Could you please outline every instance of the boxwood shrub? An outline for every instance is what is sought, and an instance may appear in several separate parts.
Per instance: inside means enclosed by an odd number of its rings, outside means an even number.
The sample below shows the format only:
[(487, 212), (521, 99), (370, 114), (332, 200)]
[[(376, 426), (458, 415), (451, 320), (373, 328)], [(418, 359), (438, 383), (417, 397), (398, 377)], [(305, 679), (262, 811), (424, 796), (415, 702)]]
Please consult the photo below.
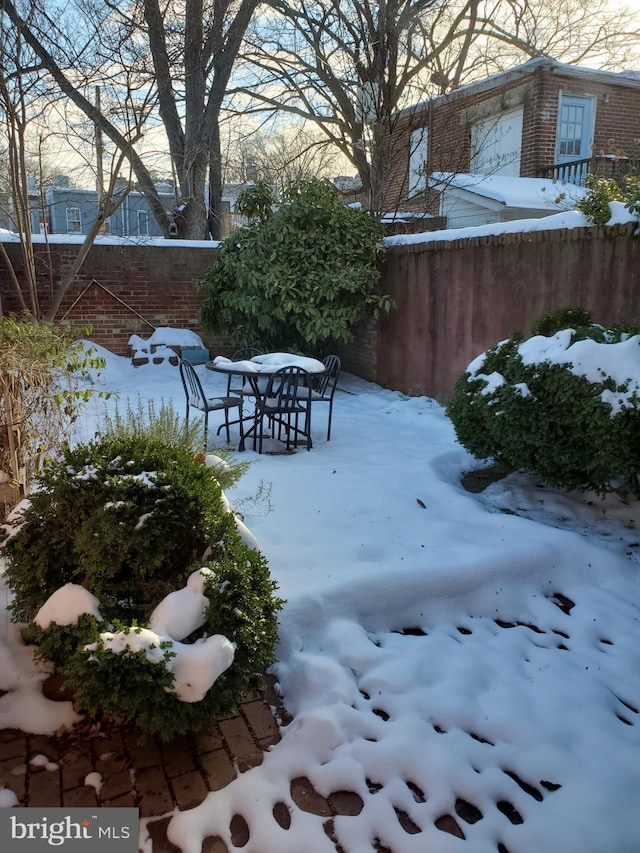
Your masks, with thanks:
[[(618, 364), (628, 364), (631, 358), (640, 369), (640, 336), (634, 327), (611, 329), (592, 324), (563, 329), (549, 335), (537, 335), (525, 341), (517, 334), (499, 343), (473, 361), (457, 381), (452, 399), (447, 410), (461, 444), (478, 459), (490, 459), (509, 470), (524, 470), (536, 474), (549, 484), (566, 489), (582, 489), (605, 493), (622, 479), (637, 493), (640, 468), (640, 400), (637, 383), (638, 368), (633, 376), (622, 378), (618, 369), (613, 377), (607, 366), (615, 362), (611, 355), (619, 355)], [(588, 348), (591, 371), (573, 367), (585, 353)], [(556, 317), (535, 326), (551, 328)], [(588, 315), (580, 315), (581, 320), (588, 320)], [(580, 345), (587, 340), (594, 344)]]
[[(225, 510), (222, 491), (214, 468), (208, 468), (189, 451), (143, 437), (111, 436), (64, 451), (64, 456), (47, 467), (15, 533), (4, 541), (7, 584), (13, 593), (12, 618), (29, 624), (25, 636), (38, 645), (38, 654), (51, 661), (73, 693), (76, 708), (92, 718), (133, 722), (142, 730), (165, 737), (209, 725), (215, 716), (229, 711), (272, 662), (277, 635), (277, 614), (282, 605), (262, 553), (242, 542), (233, 514)], [(204, 624), (182, 642), (192, 643), (219, 633), (237, 645), (233, 662), (199, 702), (182, 702), (172, 691), (173, 677), (166, 665), (172, 655), (172, 641), (162, 648), (161, 659), (152, 661), (141, 651), (116, 654), (100, 641), (101, 632), (118, 630), (135, 631), (147, 625), (151, 613), (166, 595), (184, 586), (189, 575), (205, 565), (211, 572), (203, 590), (208, 602)], [(69, 583), (83, 586), (99, 600), (99, 617), (85, 612), (72, 626), (53, 623), (44, 630), (32, 622), (38, 611), (55, 591)]]

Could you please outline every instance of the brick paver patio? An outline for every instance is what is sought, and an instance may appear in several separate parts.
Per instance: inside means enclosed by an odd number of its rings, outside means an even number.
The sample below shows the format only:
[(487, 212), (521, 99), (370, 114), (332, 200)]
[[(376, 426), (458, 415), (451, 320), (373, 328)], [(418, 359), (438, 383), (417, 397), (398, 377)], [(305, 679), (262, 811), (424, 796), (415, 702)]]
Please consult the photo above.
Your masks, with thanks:
[[(176, 809), (183, 810), (195, 807), (212, 791), (221, 789), (240, 773), (261, 763), (264, 750), (281, 739), (275, 712), (282, 722), (284, 716), (272, 680), (266, 677), (261, 691), (240, 704), (233, 715), (215, 721), (208, 731), (195, 735), (180, 736), (166, 743), (128, 728), (113, 727), (107, 730), (87, 726), (60, 736), (29, 735), (17, 730), (0, 730), (0, 784), (14, 791), (22, 807), (139, 807), (141, 819), (163, 815)], [(166, 839), (166, 827), (169, 817), (149, 823), (154, 853), (177, 853), (178, 849)], [(226, 853), (227, 847), (218, 839), (206, 839), (202, 853)], [(235, 842), (246, 830), (242, 823), (232, 828)]]

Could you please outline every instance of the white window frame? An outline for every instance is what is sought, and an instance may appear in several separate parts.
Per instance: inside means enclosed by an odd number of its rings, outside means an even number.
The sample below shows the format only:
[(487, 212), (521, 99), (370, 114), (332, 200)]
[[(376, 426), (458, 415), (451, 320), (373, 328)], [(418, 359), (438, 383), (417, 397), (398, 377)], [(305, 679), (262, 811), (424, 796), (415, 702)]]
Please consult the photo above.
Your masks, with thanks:
[(408, 193), (409, 197), (413, 197), (425, 191), (427, 186), (427, 170), (429, 138), (429, 131), (427, 127), (423, 127), (412, 131), (410, 139), (409, 169), (408, 176)]
[[(555, 163), (569, 163), (573, 161), (587, 159), (593, 155), (593, 143), (595, 130), (596, 108), (596, 99), (589, 95), (576, 95), (568, 92), (560, 91), (558, 105), (558, 114), (556, 134)], [(587, 108), (587, 114), (583, 123), (583, 130), (581, 138), (581, 147), (584, 142), (585, 150), (577, 154), (560, 154), (562, 126), (562, 115), (564, 105), (573, 102), (582, 102)]]
[(82, 215), (81, 208), (76, 206), (66, 206), (66, 217), (67, 233), (74, 234), (82, 234)]

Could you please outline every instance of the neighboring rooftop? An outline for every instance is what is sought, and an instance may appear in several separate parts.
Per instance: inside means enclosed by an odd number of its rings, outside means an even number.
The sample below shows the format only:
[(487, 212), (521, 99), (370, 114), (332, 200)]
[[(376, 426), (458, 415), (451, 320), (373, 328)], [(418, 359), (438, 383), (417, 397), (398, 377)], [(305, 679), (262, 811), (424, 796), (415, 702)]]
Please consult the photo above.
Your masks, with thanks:
[(489, 91), (511, 81), (533, 73), (540, 66), (549, 66), (553, 72), (557, 74), (591, 80), (595, 82), (619, 86), (628, 86), (632, 88), (640, 88), (640, 70), (625, 70), (621, 72), (615, 72), (562, 63), (547, 57), (537, 57), (522, 64), (461, 86), (439, 95), (425, 99), (410, 107), (405, 108), (400, 114), (413, 113), (421, 110), (432, 104), (469, 94)]
[(446, 172), (435, 172), (430, 175), (430, 184), (436, 189), (452, 189), (466, 192), (483, 199), (491, 201), (503, 206), (533, 210), (537, 209), (544, 210), (566, 207), (568, 202), (573, 202), (583, 196), (586, 191), (583, 187), (544, 178), (514, 177), (501, 175), (457, 174)]

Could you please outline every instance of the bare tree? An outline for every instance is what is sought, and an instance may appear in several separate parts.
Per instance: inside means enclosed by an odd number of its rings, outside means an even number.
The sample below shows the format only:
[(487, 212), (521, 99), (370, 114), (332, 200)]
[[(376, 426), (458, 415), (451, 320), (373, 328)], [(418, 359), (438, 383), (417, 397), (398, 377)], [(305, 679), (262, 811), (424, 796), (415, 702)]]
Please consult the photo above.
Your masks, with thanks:
[[(33, 234), (32, 207), (44, 210), (43, 198), (34, 204), (36, 187), (44, 191), (45, 168), (42, 156), (42, 147), (46, 138), (44, 128), (52, 108), (59, 94), (51, 90), (36, 55), (23, 40), (19, 31), (6, 32), (3, 28), (0, 32), (0, 129), (6, 161), (6, 200), (11, 206), (10, 218), (17, 233), (21, 251), (22, 271), (19, 275), (4, 245), (0, 241), (0, 254), (19, 307), (36, 319), (53, 319), (65, 294), (85, 260), (103, 223), (121, 204), (129, 189), (116, 190), (116, 179), (126, 155), (126, 151), (119, 154), (112, 170), (109, 185), (101, 200), (98, 216), (72, 264), (58, 283), (50, 282), (53, 295), (52, 305), (45, 312), (40, 305)], [(45, 242), (45, 253), (49, 248)]]
[(304, 0), (296, 4), (285, 0), (270, 0), (271, 13), (260, 16), (247, 36), (246, 83), (235, 90), (236, 102), (242, 110), (286, 111), (302, 119), (315, 122), (357, 170), (369, 208), (377, 214), (385, 210), (384, 173), (398, 153), (393, 149), (394, 129), (401, 109), (405, 116), (418, 101), (539, 55), (578, 62), (588, 58), (600, 64), (623, 64), (638, 41), (638, 15), (610, 10), (605, 0), (346, 0)]
[[(153, 0), (115, 0), (105, 3), (81, 0), (74, 6), (75, 19), (73, 28), (53, 21), (46, 11), (44, 0), (33, 0), (28, 22), (19, 12), (15, 1), (3, 0), (2, 7), (9, 20), (21, 33), (61, 91), (129, 161), (139, 189), (144, 194), (158, 223), (167, 235), (174, 220), (182, 237), (203, 238), (208, 231), (216, 236), (222, 191), (219, 117), (235, 58), (258, 0), (186, 0), (180, 2)], [(141, 144), (131, 144), (131, 138), (139, 139), (159, 114), (165, 134), (169, 159), (179, 187), (179, 203), (173, 212), (165, 211), (145, 159)], [(88, 84), (99, 85), (107, 94), (100, 109), (85, 93)], [(209, 199), (204, 198), (207, 179), (211, 190)]]
[(242, 182), (264, 178), (280, 193), (285, 187), (302, 180), (314, 178), (331, 178), (335, 176), (343, 159), (317, 128), (306, 129), (295, 126), (286, 130), (269, 132), (259, 131), (234, 142), (227, 152), (225, 175), (227, 179)]

